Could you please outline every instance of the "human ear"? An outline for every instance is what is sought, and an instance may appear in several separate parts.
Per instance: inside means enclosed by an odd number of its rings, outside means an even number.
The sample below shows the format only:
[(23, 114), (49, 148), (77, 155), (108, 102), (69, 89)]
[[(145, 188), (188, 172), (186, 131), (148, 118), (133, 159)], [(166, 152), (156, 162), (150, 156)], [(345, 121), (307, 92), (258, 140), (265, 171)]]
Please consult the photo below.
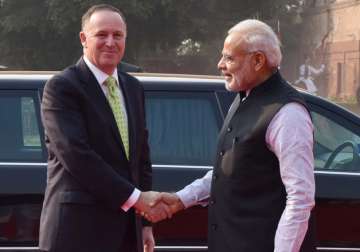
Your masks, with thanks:
[(84, 31), (81, 31), (79, 34), (80, 41), (84, 49), (85, 47), (86, 49), (86, 35)]
[(254, 61), (254, 67), (256, 71), (257, 71), (261, 70), (266, 63), (266, 57), (263, 52), (255, 52), (254, 55), (253, 59)]

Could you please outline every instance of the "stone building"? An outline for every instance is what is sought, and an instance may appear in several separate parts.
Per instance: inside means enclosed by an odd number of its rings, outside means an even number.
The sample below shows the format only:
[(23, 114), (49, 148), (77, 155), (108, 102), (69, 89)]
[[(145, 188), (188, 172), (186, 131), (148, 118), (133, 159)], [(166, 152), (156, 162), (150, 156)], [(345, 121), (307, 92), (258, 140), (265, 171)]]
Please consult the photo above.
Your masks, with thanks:
[(326, 68), (324, 73), (318, 81), (321, 89), (320, 95), (328, 97), (338, 101), (353, 103), (356, 102), (357, 93), (360, 86), (360, 0), (314, 0), (306, 3), (312, 5), (307, 7), (301, 16), (302, 20), (302, 33), (299, 52), (310, 54), (312, 57), (314, 65), (325, 64)]

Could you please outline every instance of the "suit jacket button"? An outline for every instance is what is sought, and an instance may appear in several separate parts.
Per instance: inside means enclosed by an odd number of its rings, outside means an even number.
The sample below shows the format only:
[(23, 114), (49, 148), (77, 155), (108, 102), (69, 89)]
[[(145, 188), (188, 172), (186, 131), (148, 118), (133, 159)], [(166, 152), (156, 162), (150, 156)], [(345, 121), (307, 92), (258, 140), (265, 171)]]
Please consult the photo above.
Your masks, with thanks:
[(215, 200), (213, 199), (214, 200), (210, 200), (209, 204), (212, 205), (216, 204), (215, 203)]
[(217, 180), (218, 176), (219, 175), (213, 174), (213, 179), (214, 181)]
[(227, 129), (227, 131), (228, 133), (232, 131), (232, 127), (230, 125)]
[(220, 156), (222, 156), (224, 155), (224, 151), (220, 151), (219, 155), (220, 153)]
[(216, 231), (217, 229), (217, 224), (212, 224), (211, 226), (212, 230)]

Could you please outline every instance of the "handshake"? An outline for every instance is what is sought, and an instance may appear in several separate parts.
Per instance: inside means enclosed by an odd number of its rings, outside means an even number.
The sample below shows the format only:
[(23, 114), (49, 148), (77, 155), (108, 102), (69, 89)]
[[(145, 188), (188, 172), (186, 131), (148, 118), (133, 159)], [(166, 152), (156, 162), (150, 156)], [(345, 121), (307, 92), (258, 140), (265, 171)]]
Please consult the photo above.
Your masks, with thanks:
[(138, 200), (134, 205), (137, 214), (139, 214), (151, 222), (157, 222), (163, 220), (167, 218), (171, 218), (173, 214), (185, 208), (184, 204), (183, 204), (178, 196), (174, 193), (159, 192), (151, 191), (146, 192), (141, 192), (140, 196)]

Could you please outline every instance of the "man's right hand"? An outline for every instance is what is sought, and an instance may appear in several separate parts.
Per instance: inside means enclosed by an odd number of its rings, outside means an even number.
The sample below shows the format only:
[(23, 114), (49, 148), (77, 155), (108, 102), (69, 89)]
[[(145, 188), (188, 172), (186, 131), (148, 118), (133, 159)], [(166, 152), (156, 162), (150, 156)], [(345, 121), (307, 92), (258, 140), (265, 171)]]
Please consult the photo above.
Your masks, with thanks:
[(172, 212), (168, 206), (162, 202), (162, 198), (160, 193), (158, 192), (153, 191), (150, 191), (146, 192), (141, 192), (138, 201), (134, 204), (134, 208), (135, 208), (137, 213), (140, 214), (152, 222), (157, 222), (164, 219), (173, 217), (172, 216)]
[(152, 191), (148, 191), (146, 192), (141, 192), (139, 197), (137, 201), (134, 205), (134, 206), (137, 211), (143, 212), (147, 212), (154, 206), (159, 202), (161, 201), (161, 194), (158, 192)]
[(167, 204), (170, 209), (172, 214), (174, 214), (181, 210), (185, 209), (185, 206), (177, 195), (176, 193), (168, 193), (165, 192), (161, 193), (161, 198), (164, 203)]
[(178, 196), (174, 193), (170, 193), (162, 192), (164, 193), (160, 193), (160, 200), (155, 206), (154, 205), (150, 211), (145, 213), (144, 216), (147, 219), (152, 222), (157, 222), (163, 220), (167, 218), (171, 218), (173, 214), (186, 208)]
[(157, 222), (163, 220), (167, 218), (171, 218), (173, 214), (186, 208), (178, 196), (174, 193), (170, 193), (164, 192), (160, 193), (158, 192), (150, 191), (148, 192), (141, 192), (140, 196), (138, 200), (134, 206), (137, 213), (143, 216), (148, 220), (152, 222)]

